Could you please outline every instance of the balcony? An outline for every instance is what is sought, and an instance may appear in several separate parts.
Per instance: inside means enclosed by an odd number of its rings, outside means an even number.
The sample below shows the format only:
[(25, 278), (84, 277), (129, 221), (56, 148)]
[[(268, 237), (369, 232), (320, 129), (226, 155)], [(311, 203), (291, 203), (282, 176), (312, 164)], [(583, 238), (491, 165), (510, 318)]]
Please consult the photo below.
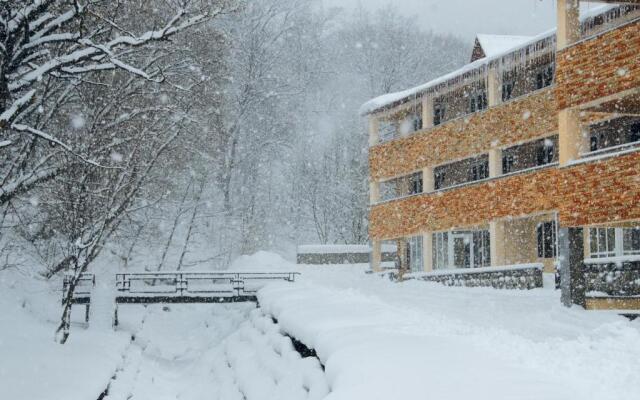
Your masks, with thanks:
[(383, 180), (416, 172), (428, 166), (437, 166), (487, 153), (491, 149), (496, 146), (509, 146), (543, 137), (558, 130), (554, 89), (550, 87), (535, 92), (470, 116), (449, 121), (433, 128), (426, 128), (405, 137), (371, 147), (369, 153), (370, 176), (375, 180)]
[(615, 157), (587, 160), (579, 164), (560, 168), (554, 163), (540, 167), (429, 193), (419, 194), (373, 205), (370, 214), (370, 233), (373, 238), (386, 239), (411, 236), (419, 232), (447, 230), (454, 228), (476, 226), (496, 219), (558, 211), (561, 226), (580, 226), (606, 223), (610, 221), (640, 220), (640, 187), (638, 183), (640, 159), (640, 151), (636, 150)]
[(557, 57), (556, 91), (559, 110), (573, 108), (584, 110), (625, 113), (629, 107), (637, 107), (640, 93), (640, 37), (640, 15), (614, 29), (610, 29), (584, 39), (560, 51)]
[(635, 5), (625, 4), (613, 8), (597, 15), (587, 17), (582, 21), (580, 36), (582, 40), (590, 38), (623, 25), (640, 17), (640, 5)]

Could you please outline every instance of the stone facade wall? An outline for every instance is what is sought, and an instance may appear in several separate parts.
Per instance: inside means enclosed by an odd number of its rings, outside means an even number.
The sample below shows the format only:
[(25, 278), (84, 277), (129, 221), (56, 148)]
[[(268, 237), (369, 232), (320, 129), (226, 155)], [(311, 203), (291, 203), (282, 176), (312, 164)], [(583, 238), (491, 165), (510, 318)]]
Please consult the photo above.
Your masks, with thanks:
[(560, 51), (557, 55), (556, 81), (557, 85), (556, 96), (559, 109), (564, 109), (577, 106), (630, 89), (640, 87), (640, 21), (636, 21), (620, 28), (605, 32), (598, 36), (584, 41)]
[(497, 289), (531, 289), (543, 287), (543, 274), (541, 269), (537, 268), (532, 268), (528, 269), (502, 270), (487, 272), (480, 272), (476, 273), (470, 272), (433, 275), (423, 275), (416, 279), (440, 283), (446, 286), (479, 287), (491, 287)]
[(414, 134), (408, 137), (377, 145), (371, 148), (369, 158), (371, 178), (376, 179), (390, 178), (410, 173), (428, 166), (434, 166), (488, 152), (492, 147), (513, 145), (519, 142), (551, 135), (558, 131), (555, 97), (553, 88), (547, 88), (532, 94), (469, 116), (445, 123), (440, 126)]
[(558, 211), (561, 226), (580, 226), (617, 221), (640, 219), (640, 152), (635, 152), (563, 168), (549, 168), (523, 174), (504, 177), (455, 189), (415, 196), (372, 206), (370, 216), (370, 236), (377, 240), (405, 237), (427, 231), (437, 231), (478, 225), (499, 218), (526, 215), (542, 212)]
[(585, 278), (586, 292), (598, 292), (612, 297), (629, 296), (640, 296), (640, 262), (627, 262), (619, 264), (611, 264), (585, 265)]

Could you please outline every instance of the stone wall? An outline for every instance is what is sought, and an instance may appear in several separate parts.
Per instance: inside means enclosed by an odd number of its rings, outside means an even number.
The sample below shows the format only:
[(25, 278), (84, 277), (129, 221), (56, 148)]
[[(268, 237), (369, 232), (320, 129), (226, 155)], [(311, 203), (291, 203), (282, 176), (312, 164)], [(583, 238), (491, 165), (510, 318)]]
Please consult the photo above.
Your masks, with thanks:
[(640, 296), (640, 261), (636, 262), (625, 262), (618, 264), (594, 264), (585, 266), (585, 283), (588, 296), (590, 292), (598, 292), (602, 294), (614, 297), (629, 296)]
[(538, 267), (532, 267), (524, 269), (520, 268), (516, 269), (497, 269), (494, 271), (488, 271), (484, 267), (479, 273), (472, 270), (461, 272), (430, 274), (419, 275), (416, 279), (440, 283), (446, 286), (471, 287), (491, 287), (497, 289), (531, 289), (543, 287), (543, 278), (542, 269)]
[(636, 21), (620, 28), (608, 31), (560, 51), (557, 55), (556, 81), (557, 85), (556, 96), (559, 109), (564, 109), (577, 106), (630, 89), (640, 87), (640, 21)]
[(370, 216), (370, 236), (377, 240), (405, 237), (427, 231), (435, 231), (473, 226), (504, 217), (528, 215), (541, 212), (559, 211), (560, 226), (580, 226), (640, 219), (640, 152), (635, 152), (563, 168), (553, 167), (532, 172), (503, 177), (455, 189), (410, 197), (372, 206)]

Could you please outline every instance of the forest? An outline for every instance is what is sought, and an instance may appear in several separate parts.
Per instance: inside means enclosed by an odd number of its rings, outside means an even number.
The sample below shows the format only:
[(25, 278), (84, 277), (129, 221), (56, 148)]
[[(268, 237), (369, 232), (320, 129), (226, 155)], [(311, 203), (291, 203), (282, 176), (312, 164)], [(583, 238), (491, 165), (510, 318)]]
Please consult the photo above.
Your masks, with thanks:
[(0, 112), (0, 269), (21, 268), (49, 278), (68, 268), (86, 270), (100, 255), (107, 254), (125, 267), (133, 262), (154, 270), (208, 266), (223, 267), (236, 256), (270, 248), (286, 252), (301, 243), (334, 243), (357, 244), (367, 242), (367, 124), (357, 115), (358, 106), (369, 98), (429, 80), (463, 63), (470, 49), (458, 39), (422, 29), (415, 20), (397, 14), (391, 6), (378, 11), (324, 8), (321, 1), (293, 0), (238, 1), (234, 0), (56, 1), (36, 2), (13, 0), (0, 5)]

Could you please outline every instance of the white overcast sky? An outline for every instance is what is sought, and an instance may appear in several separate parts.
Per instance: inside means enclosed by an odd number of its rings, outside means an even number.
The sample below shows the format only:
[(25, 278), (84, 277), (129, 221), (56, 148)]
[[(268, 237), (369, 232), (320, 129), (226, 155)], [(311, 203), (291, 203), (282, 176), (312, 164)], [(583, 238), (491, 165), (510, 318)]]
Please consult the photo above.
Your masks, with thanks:
[[(556, 0), (323, 0), (326, 6), (349, 8), (355, 7), (360, 3), (366, 8), (373, 10), (387, 4), (392, 4), (402, 14), (416, 17), (426, 28), (442, 33), (451, 33), (471, 41), (477, 33), (525, 35), (534, 35), (554, 27), (556, 23)], [(586, 9), (595, 5), (585, 4)]]

